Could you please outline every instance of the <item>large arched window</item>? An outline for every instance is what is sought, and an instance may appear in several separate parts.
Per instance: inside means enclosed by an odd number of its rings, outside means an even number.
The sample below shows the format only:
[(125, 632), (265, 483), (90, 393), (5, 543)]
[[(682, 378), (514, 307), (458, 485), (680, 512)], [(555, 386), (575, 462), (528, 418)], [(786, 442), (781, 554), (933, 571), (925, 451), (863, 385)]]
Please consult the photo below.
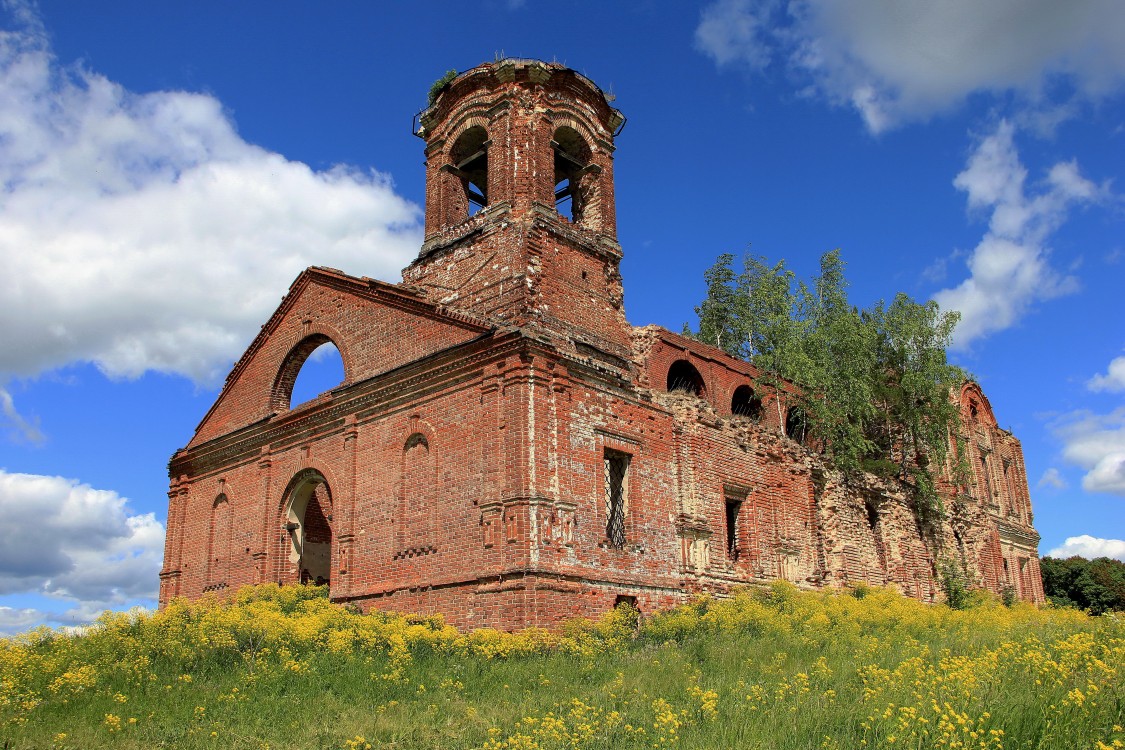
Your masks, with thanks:
[(469, 217), (473, 215), (489, 203), (488, 169), (488, 158), (487, 153), (489, 142), (487, 131), (482, 126), (472, 126), (465, 130), (456, 140), (450, 152), (450, 164), (445, 168), (459, 179), (467, 204)]
[(346, 381), (346, 374), (342, 357), (338, 347), (324, 334), (314, 334), (304, 339), (293, 348), (286, 357), (278, 373), (271, 398), (272, 407), (278, 411), (290, 409), (297, 405), (313, 399)]
[(760, 419), (762, 411), (762, 403), (760, 398), (749, 385), (741, 385), (735, 391), (732, 397), (731, 408), (731, 413), (736, 416), (740, 416), (747, 417), (756, 421)]
[(290, 408), (314, 399), (344, 382), (344, 370), (342, 357), (337, 347), (330, 341), (326, 341), (312, 352), (298, 372), (290, 399)]
[(704, 381), (698, 370), (687, 360), (676, 360), (669, 369), (667, 377), (666, 389), (670, 392), (682, 392), (691, 393), (702, 398), (705, 393)]
[(231, 510), (229, 500), (225, 494), (220, 494), (214, 501), (211, 509), (210, 530), (208, 545), (206, 573), (207, 585), (214, 587), (227, 585), (230, 571), (231, 539)]
[(588, 145), (581, 135), (571, 127), (563, 126), (556, 130), (551, 144), (554, 151), (554, 176), (555, 206), (560, 215), (577, 224), (581, 223), (591, 195), (589, 175), (591, 168), (590, 163), (591, 153)]

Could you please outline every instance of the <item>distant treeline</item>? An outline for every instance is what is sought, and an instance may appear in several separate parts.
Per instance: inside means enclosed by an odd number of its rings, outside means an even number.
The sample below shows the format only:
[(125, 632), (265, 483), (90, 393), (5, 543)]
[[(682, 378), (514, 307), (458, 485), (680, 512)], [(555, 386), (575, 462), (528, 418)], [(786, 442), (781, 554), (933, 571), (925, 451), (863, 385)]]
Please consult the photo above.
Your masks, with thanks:
[(1040, 561), (1045, 594), (1056, 605), (1074, 607), (1088, 611), (1093, 614), (1125, 610), (1125, 563), (1106, 557), (1101, 557), (1091, 560), (1075, 556), (1065, 559), (1046, 557)]

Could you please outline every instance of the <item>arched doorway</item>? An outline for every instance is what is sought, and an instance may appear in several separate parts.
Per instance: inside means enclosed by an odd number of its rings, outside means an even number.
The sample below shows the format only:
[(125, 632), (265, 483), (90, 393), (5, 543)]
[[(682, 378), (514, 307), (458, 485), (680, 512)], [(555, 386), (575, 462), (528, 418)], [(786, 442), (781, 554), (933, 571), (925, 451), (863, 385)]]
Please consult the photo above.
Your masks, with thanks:
[(321, 473), (310, 469), (300, 473), (291, 481), (287, 496), (284, 519), (286, 535), (280, 582), (325, 585), (331, 584), (332, 536), (332, 500), (329, 486)]

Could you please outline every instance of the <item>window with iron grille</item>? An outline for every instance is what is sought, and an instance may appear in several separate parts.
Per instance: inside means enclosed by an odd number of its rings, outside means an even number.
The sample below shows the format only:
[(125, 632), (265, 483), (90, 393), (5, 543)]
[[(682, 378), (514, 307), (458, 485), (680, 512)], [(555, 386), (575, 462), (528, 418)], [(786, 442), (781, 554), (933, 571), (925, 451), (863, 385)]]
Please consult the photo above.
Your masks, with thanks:
[(626, 497), (628, 482), (628, 470), (631, 458), (629, 454), (606, 448), (603, 455), (606, 509), (607, 516), (606, 535), (612, 547), (620, 549), (625, 545), (625, 523)]

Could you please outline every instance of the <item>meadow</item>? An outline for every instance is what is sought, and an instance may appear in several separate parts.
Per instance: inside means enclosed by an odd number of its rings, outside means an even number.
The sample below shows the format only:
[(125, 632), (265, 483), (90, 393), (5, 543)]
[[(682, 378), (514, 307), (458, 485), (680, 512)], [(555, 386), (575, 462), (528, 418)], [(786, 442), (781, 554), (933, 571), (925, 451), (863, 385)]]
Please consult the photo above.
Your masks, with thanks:
[(96, 626), (79, 635), (42, 630), (0, 641), (0, 748), (333, 748), (480, 748), (491, 750), (578, 748), (980, 748), (1080, 748), (1091, 750), (1125, 747), (1125, 622), (1112, 616), (1091, 617), (1075, 610), (1006, 606), (982, 597), (965, 610), (928, 606), (878, 588), (839, 593), (810, 593), (779, 583), (720, 600), (704, 598), (669, 612), (644, 616), (624, 607), (595, 622), (573, 621), (558, 632), (530, 629), (514, 634), (485, 629), (461, 634), (438, 618), (359, 613), (329, 603), (322, 588), (261, 586), (242, 590), (229, 601), (175, 602), (161, 612), (106, 614)]

